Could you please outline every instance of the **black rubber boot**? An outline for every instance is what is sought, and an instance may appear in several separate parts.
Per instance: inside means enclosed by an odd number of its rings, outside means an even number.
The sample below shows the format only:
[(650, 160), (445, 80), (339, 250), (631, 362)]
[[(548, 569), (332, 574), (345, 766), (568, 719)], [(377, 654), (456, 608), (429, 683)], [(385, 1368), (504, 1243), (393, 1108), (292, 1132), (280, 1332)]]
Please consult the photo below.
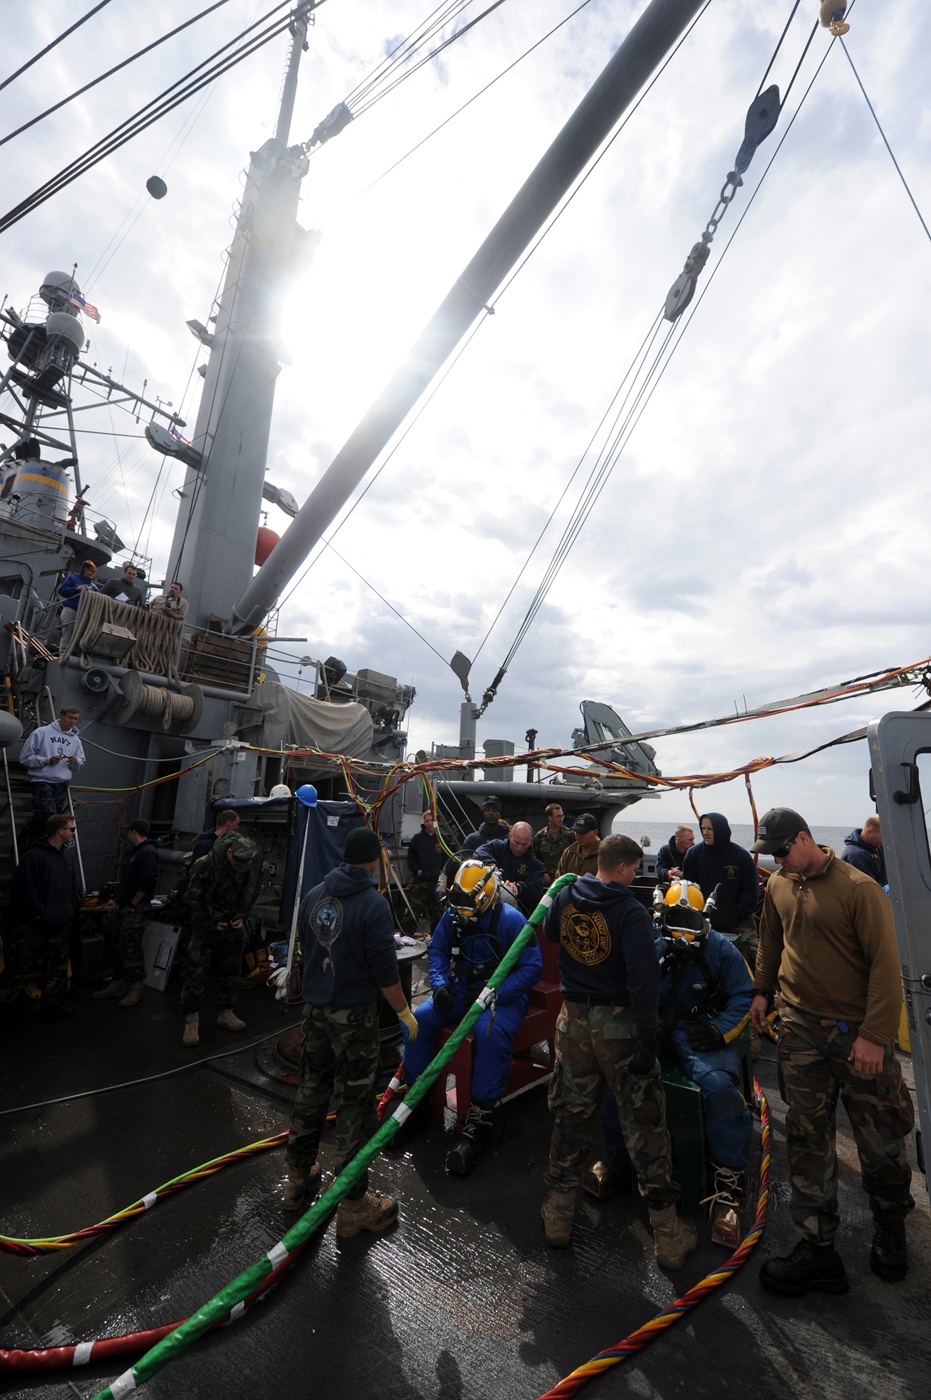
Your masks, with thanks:
[(898, 1281), (905, 1277), (907, 1270), (907, 1257), (905, 1227), (903, 1222), (889, 1223), (876, 1219), (870, 1256), (870, 1267), (873, 1272), (885, 1281)]
[(447, 1170), (458, 1175), (469, 1175), (493, 1144), (494, 1127), (492, 1110), (472, 1102), (462, 1134), (447, 1156), (446, 1163)]
[(788, 1256), (771, 1259), (763, 1267), (759, 1275), (761, 1284), (770, 1291), (786, 1295), (799, 1295), (812, 1291), (820, 1291), (838, 1294), (849, 1291), (849, 1284), (844, 1265), (833, 1244), (816, 1246), (803, 1238)]

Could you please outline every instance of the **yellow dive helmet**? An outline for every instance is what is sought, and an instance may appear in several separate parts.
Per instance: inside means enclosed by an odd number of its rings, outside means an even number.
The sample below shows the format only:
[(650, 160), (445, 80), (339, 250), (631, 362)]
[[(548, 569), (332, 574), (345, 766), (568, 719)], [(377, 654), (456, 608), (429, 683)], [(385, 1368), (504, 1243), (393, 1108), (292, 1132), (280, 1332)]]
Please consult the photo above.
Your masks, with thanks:
[(495, 869), (476, 859), (462, 861), (457, 871), (453, 884), (447, 895), (447, 904), (455, 916), (466, 919), (477, 919), (493, 906), (498, 896), (498, 875)]
[(693, 882), (680, 880), (672, 883), (665, 895), (661, 912), (661, 920), (664, 932), (674, 937), (693, 941), (706, 935), (710, 926), (703, 914), (705, 902), (699, 886)]

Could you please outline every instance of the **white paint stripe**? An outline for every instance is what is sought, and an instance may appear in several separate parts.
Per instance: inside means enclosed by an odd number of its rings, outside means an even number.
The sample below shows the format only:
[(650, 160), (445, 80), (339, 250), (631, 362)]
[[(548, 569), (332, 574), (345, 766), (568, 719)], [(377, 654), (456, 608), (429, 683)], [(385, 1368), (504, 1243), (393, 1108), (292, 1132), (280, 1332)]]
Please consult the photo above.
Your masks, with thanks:
[(394, 1077), (390, 1080), (388, 1089), (395, 1093), (400, 1086), (401, 1081), (398, 1077)]
[(274, 1269), (283, 1262), (288, 1256), (289, 1250), (280, 1241), (268, 1252), (267, 1257), (271, 1263)]
[(132, 1370), (124, 1373), (120, 1376), (110, 1383), (110, 1390), (114, 1400), (121, 1400), (121, 1397), (133, 1391), (137, 1388), (136, 1380)]
[(399, 1125), (404, 1123), (410, 1115), (412, 1110), (405, 1101), (400, 1104), (391, 1116)]
[(78, 1367), (88, 1364), (94, 1344), (93, 1342), (85, 1342), (75, 1346), (73, 1358), (72, 1367)]
[(146, 1210), (150, 1209), (157, 1201), (158, 1197), (156, 1192), (150, 1192), (141, 1199), (142, 1204)]

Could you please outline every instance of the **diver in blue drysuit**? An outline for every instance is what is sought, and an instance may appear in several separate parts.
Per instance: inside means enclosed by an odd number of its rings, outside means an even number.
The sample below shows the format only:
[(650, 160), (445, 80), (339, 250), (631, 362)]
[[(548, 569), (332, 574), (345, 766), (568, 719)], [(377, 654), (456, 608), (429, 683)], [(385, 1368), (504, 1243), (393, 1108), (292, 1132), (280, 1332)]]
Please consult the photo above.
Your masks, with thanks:
[[(410, 1086), (434, 1056), (437, 1031), (443, 1026), (458, 1024), (527, 922), (517, 909), (501, 902), (496, 873), (479, 861), (467, 860), (460, 866), (449, 896), (449, 905), (439, 921), (428, 946), (428, 967), (433, 995), (416, 1009), (418, 1037), (405, 1045), (403, 1064), (404, 1078)], [(517, 962), (474, 1027), (475, 1063), (471, 1087), (472, 1102), (461, 1140), (447, 1160), (447, 1167), (466, 1175), (491, 1143), (492, 1109), (504, 1093), (512, 1060), (512, 1045), (527, 1009), (529, 990), (542, 976), (542, 954), (535, 938), (521, 952)], [(460, 1163), (457, 1147), (470, 1144), (473, 1148)], [(425, 1122), (426, 1112), (422, 1111), (414, 1128)]]
[[(735, 946), (722, 934), (710, 928), (700, 909), (703, 902), (696, 886), (684, 881), (673, 884), (658, 912), (657, 951), (663, 965), (659, 1009), (666, 1044), (681, 1068), (700, 1088), (707, 1145), (714, 1173), (714, 1192), (709, 1198), (713, 1241), (731, 1246), (739, 1243), (739, 1213), (744, 1194), (752, 1134), (752, 1118), (742, 1092), (739, 1057), (732, 1043), (748, 1023), (752, 984), (749, 968)], [(582, 1186), (601, 1199), (614, 1193), (630, 1169), (614, 1101), (609, 1095), (602, 1104), (606, 1161), (597, 1163), (586, 1175)]]

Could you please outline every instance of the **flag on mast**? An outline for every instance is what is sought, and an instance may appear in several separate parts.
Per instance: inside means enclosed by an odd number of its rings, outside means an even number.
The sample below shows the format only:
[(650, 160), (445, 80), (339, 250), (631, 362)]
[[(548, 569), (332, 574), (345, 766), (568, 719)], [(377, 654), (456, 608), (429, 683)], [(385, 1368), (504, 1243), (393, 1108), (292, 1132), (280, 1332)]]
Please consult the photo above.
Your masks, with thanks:
[(81, 292), (75, 291), (70, 298), (70, 303), (75, 306), (85, 314), (99, 324), (101, 319), (98, 309), (87, 301)]

